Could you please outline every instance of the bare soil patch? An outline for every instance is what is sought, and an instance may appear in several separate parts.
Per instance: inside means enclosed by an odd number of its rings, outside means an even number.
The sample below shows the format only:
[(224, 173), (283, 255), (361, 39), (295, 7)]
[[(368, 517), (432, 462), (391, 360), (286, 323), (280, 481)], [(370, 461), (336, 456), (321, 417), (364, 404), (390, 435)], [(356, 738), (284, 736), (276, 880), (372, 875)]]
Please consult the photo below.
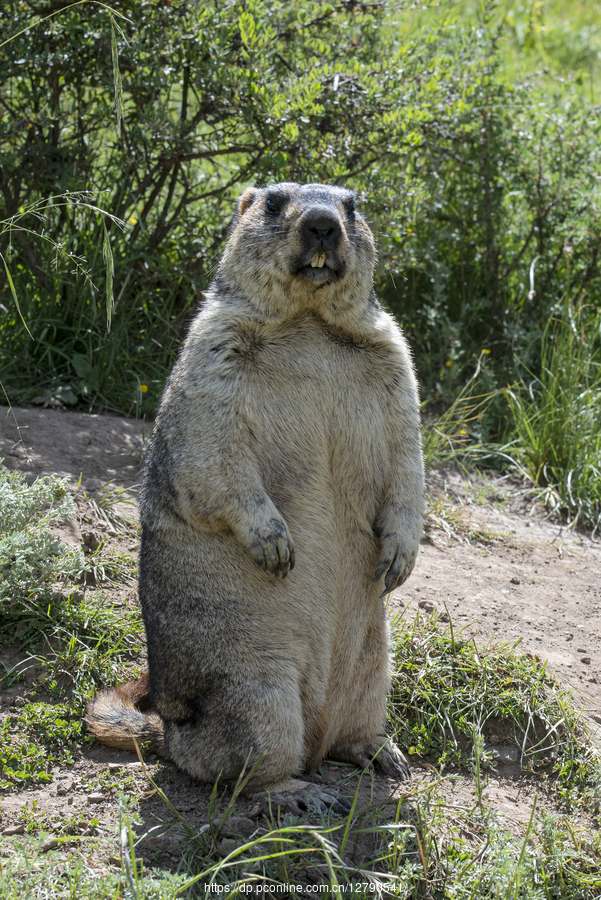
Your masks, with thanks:
[[(578, 698), (594, 737), (601, 737), (601, 645), (599, 639), (601, 544), (545, 518), (545, 511), (508, 479), (468, 479), (455, 472), (437, 472), (430, 479), (429, 489), (434, 499), (444, 492), (453, 502), (438, 518), (431, 516), (415, 571), (406, 585), (392, 595), (392, 611), (409, 617), (435, 608), (478, 643), (520, 641), (522, 650), (548, 662), (548, 667)], [(59, 819), (78, 840), (77, 845), (48, 845), (48, 851), (80, 853), (100, 873), (121, 864), (117, 847), (118, 791), (132, 797), (141, 818), (140, 832), (155, 829), (137, 849), (148, 864), (177, 869), (183, 849), (181, 833), (168, 829), (175, 819), (160, 797), (148, 792), (148, 782), (141, 763), (131, 755), (100, 746), (74, 749), (74, 765), (54, 768), (52, 781), (42, 787), (15, 788), (1, 796), (3, 842), (19, 841), (33, 821), (46, 830)], [(0, 458), (30, 479), (55, 472), (68, 478), (72, 489), (79, 485), (76, 516), (60, 530), (65, 543), (89, 544), (91, 531), (103, 540), (110, 551), (136, 553), (139, 539), (135, 531), (114, 530), (95, 510), (92, 500), (105, 482), (129, 490), (133, 499), (149, 423), (106, 415), (0, 407)], [(538, 785), (534, 777), (522, 772), (513, 749), (491, 734), (490, 741), (497, 768), (489, 772), (484, 798), (503, 816), (510, 830), (524, 830)], [(200, 830), (207, 822), (211, 792), (169, 764), (150, 759), (147, 767), (190, 827)], [(236, 822), (225, 824), (219, 840), (223, 854), (230, 851), (234, 842), (266, 829), (264, 811), (255, 799), (241, 798), (236, 802)], [(382, 776), (363, 776), (360, 793), (363, 807), (401, 797), (406, 788)], [(474, 803), (474, 780), (469, 774), (461, 773), (444, 783), (449, 811)], [(337, 764), (327, 762), (311, 777), (315, 782), (338, 783), (343, 793), (353, 795), (358, 779)], [(0, 692), (0, 718), (5, 718), (27, 702), (27, 681)], [(111, 602), (128, 606), (137, 603), (135, 584), (110, 585)], [(18, 642), (0, 649), (0, 662), (9, 667), (21, 658)], [(412, 768), (416, 782), (435, 781), (431, 768), (417, 763)], [(135, 516), (135, 507), (117, 504), (116, 511)], [(356, 852), (369, 857), (370, 847), (360, 846)], [(543, 796), (539, 806), (551, 808), (551, 800)], [(92, 591), (101, 587), (90, 583), (85, 589)], [(218, 807), (225, 809), (227, 795)]]

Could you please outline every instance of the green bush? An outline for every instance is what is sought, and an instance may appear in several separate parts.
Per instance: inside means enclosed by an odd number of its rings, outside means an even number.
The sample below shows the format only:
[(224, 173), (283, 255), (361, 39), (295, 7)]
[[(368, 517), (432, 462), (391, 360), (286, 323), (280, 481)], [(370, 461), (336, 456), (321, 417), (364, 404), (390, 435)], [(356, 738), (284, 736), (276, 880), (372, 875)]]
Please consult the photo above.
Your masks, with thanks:
[[(506, 60), (539, 48), (539, 14), (523, 29), (518, 13), (501, 21), (494, 7), (457, 20), (444, 5), (418, 14), (406, 4), (243, 2), (190, 4), (115, 3), (113, 13), (95, 3), (60, 10), (37, 25), (29, 6), (9, 0), (0, 12), (3, 33), (16, 35), (0, 62), (0, 243), (32, 341), (17, 313), (9, 283), (0, 289), (0, 375), (14, 400), (48, 400), (151, 414), (189, 319), (211, 275), (226, 236), (235, 197), (247, 183), (289, 179), (343, 182), (357, 189), (380, 244), (379, 290), (410, 336), (426, 397), (450, 402), (483, 349), (491, 350), (484, 388), (502, 387), (515, 377), (515, 358), (535, 346), (529, 337), (567, 290), (587, 289), (591, 304), (599, 307), (599, 119), (596, 108), (577, 84), (519, 71), (508, 81)], [(107, 248), (114, 258), (115, 312), (111, 334), (106, 335)], [(485, 423), (489, 432), (500, 427), (496, 405)], [(555, 28), (553, 59), (563, 61)], [(36, 212), (27, 213), (43, 197), (55, 197)], [(106, 221), (93, 207), (106, 209), (116, 218)], [(524, 361), (536, 371), (541, 361), (534, 355)]]
[(55, 476), (38, 478), (29, 486), (23, 476), (15, 472), (10, 473), (0, 466), (0, 612), (7, 614), (39, 591), (48, 596), (51, 584), (60, 580), (71, 580), (80, 576), (87, 567), (82, 550), (69, 548), (51, 534), (51, 525), (66, 521), (75, 511), (72, 497), (66, 487), (65, 480)]

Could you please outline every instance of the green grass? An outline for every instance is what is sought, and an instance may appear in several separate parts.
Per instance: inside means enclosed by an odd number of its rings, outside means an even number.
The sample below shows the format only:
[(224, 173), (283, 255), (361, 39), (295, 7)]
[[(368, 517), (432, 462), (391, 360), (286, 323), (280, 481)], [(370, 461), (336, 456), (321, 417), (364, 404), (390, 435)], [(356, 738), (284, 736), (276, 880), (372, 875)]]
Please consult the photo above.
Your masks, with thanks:
[(549, 507), (565, 513), (569, 519), (597, 530), (601, 519), (601, 358), (599, 340), (601, 319), (598, 311), (581, 306), (566, 305), (562, 316), (550, 320), (542, 335), (540, 375), (525, 370), (521, 382), (507, 391), (514, 441), (511, 451), (523, 472)]
[[(140, 900), (205, 897), (211, 886), (221, 886), (221, 895), (244, 895), (255, 886), (297, 885), (312, 889), (327, 896), (423, 898), (427, 900), (482, 898), (493, 900), (596, 900), (601, 889), (601, 842), (598, 832), (573, 826), (567, 818), (544, 812), (534, 799), (530, 817), (520, 835), (511, 832), (485, 802), (459, 807), (448, 802), (449, 780), (438, 780), (420, 787), (390, 808), (372, 806), (358, 818), (300, 824), (289, 819), (273, 820), (259, 836), (240, 842), (219, 859), (212, 831), (192, 832), (177, 824), (184, 849), (177, 873), (145, 867), (135, 852), (140, 833), (134, 830), (132, 813), (124, 802), (121, 818), (119, 844), (120, 869), (103, 876), (94, 875), (93, 856), (106, 838), (92, 836), (78, 841), (68, 833), (41, 831), (17, 845), (0, 867), (0, 895), (7, 900), (84, 897), (105, 900), (125, 895)], [(370, 860), (360, 863), (353, 859), (353, 847), (360, 838), (368, 838), (375, 849)], [(228, 825), (216, 816), (212, 828)], [(69, 846), (77, 852), (66, 857)]]
[[(149, 898), (204, 897), (210, 883), (242, 889), (253, 884), (316, 884), (336, 896), (347, 890), (357, 897), (457, 898), (594, 900), (601, 890), (601, 848), (598, 834), (586, 823), (578, 829), (572, 818), (535, 809), (525, 828), (510, 831), (486, 799), (486, 781), (495, 763), (490, 754), (496, 740), (518, 748), (523, 771), (540, 793), (539, 807), (598, 815), (600, 764), (576, 709), (539, 661), (506, 645), (478, 647), (435, 616), (396, 623), (394, 684), (390, 700), (390, 731), (410, 755), (429, 766), (430, 776), (387, 804), (357, 804), (357, 778), (370, 780), (370, 773), (343, 769), (340, 789), (355, 795), (349, 817), (316, 816), (305, 822), (275, 810), (251, 839), (221, 848), (231, 815), (236, 811), (236, 794), (214, 789), (209, 811), (209, 827), (198, 830), (188, 824), (149, 772), (148, 790), (161, 797), (179, 847), (177, 872), (167, 872), (159, 859), (144, 864), (142, 822), (137, 811), (139, 791), (130, 777), (108, 771), (79, 789), (124, 791), (117, 836), (91, 818), (54, 816), (37, 807), (24, 806), (20, 817), (25, 834), (0, 839), (0, 898), (7, 898)], [(138, 612), (110, 607), (105, 591), (86, 591), (65, 583), (59, 595), (21, 568), (15, 596), (6, 595), (0, 614), (0, 636), (11, 638), (19, 611), (22, 617), (21, 647), (31, 655), (22, 667), (4, 674), (5, 685), (22, 684), (26, 703), (11, 710), (0, 728), (1, 788), (12, 791), (48, 781), (51, 766), (70, 767), (76, 751), (87, 742), (82, 722), (84, 702), (96, 685), (119, 682), (132, 667), (131, 654), (137, 650), (141, 627)], [(51, 478), (27, 488), (13, 478), (13, 521), (39, 535), (58, 502), (64, 514), (70, 503)], [(452, 806), (448, 795), (456, 778), (473, 785), (473, 797), (465, 806)], [(97, 856), (113, 856), (113, 872), (97, 875)], [(120, 557), (115, 574), (128, 577), (131, 562)], [(358, 850), (367, 840), (372, 851)]]
[(2, 674), (2, 688), (22, 683), (26, 704), (6, 717), (0, 727), (0, 787), (48, 782), (53, 764), (70, 765), (73, 746), (86, 740), (83, 724), (84, 705), (96, 688), (120, 679), (139, 650), (142, 628), (138, 611), (114, 606), (106, 590), (89, 591), (83, 583), (92, 576), (98, 580), (131, 580), (136, 568), (132, 556), (99, 551), (85, 558), (82, 549), (66, 547), (49, 529), (67, 520), (76, 510), (65, 481), (55, 476), (39, 478), (30, 485), (17, 473), (9, 473), (0, 467), (0, 644), (17, 646), (23, 661)]
[(599, 754), (590, 741), (585, 724), (573, 705), (570, 696), (546, 670), (546, 665), (531, 655), (517, 652), (515, 646), (498, 641), (482, 647), (456, 633), (451, 620), (445, 627), (436, 614), (428, 618), (417, 616), (411, 624), (400, 619), (395, 625), (399, 632), (395, 642), (395, 671), (390, 702), (391, 727), (399, 744), (410, 753), (426, 758), (442, 771), (449, 766), (470, 766), (473, 762), (475, 741), (486, 742), (487, 748), (481, 755), (481, 763), (488, 768), (495, 766), (490, 753), (498, 742), (516, 746), (521, 769), (540, 775), (540, 783), (551, 788), (566, 805), (586, 803), (597, 811), (601, 800), (601, 765)]

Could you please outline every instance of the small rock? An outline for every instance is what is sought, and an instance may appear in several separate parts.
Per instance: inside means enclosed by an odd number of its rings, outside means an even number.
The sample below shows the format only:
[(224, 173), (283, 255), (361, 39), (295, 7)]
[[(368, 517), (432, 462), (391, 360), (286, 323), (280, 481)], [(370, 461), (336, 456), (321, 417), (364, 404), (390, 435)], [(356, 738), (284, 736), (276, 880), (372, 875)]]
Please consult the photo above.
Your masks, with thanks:
[(115, 771), (120, 770), (124, 767), (122, 763), (109, 763), (107, 768), (111, 771)]
[(25, 824), (21, 823), (22, 824), (8, 826), (3, 829), (2, 834), (6, 836), (9, 836), (17, 834), (21, 834), (25, 833)]
[(515, 576), (514, 576), (510, 579), (510, 583), (517, 585), (521, 584), (519, 577)]
[(440, 621), (444, 623), (448, 623), (450, 620), (450, 618), (447, 612), (443, 612), (440, 616)]
[(429, 613), (433, 612), (436, 608), (434, 602), (427, 600), (420, 600), (418, 603), (418, 607)]
[(93, 552), (98, 549), (101, 543), (101, 537), (94, 532), (91, 531), (87, 532), (82, 532), (82, 540), (85, 545), (89, 550)]
[(225, 833), (229, 835), (236, 835), (247, 838), (251, 836), (256, 831), (256, 825), (252, 820), (243, 816), (234, 816), (227, 820), (224, 826)]
[(256, 818), (261, 815), (262, 815), (262, 811), (261, 806), (258, 804), (247, 811), (246, 816), (248, 818)]
[(40, 848), (41, 852), (46, 852), (50, 850), (55, 849), (60, 846), (61, 842), (59, 839), (47, 838), (42, 844)]
[(102, 793), (97, 792), (87, 795), (87, 801), (91, 804), (95, 804), (103, 802), (105, 798)]
[(599, 724), (601, 724), (601, 715), (599, 714), (593, 714), (592, 717), (595, 722)]
[(67, 794), (71, 790), (73, 786), (73, 781), (64, 781), (59, 783), (56, 790), (57, 794), (62, 796)]
[(573, 640), (573, 636), (574, 637), (572, 633), (568, 633), (565, 637), (566, 641), (570, 641)]
[(158, 835), (153, 835), (145, 839), (142, 845), (142, 850), (152, 853), (162, 852), (173, 847), (173, 841), (169, 835), (160, 834)]
[(580, 653), (586, 654), (587, 652), (587, 648), (577, 648), (577, 652)]
[(217, 848), (217, 852), (220, 857), (226, 857), (238, 847), (238, 843), (236, 840), (229, 838), (224, 838), (218, 843)]
[(583, 657), (582, 657), (580, 661), (584, 664), (586, 665), (590, 665), (591, 661), (591, 657), (587, 656)]

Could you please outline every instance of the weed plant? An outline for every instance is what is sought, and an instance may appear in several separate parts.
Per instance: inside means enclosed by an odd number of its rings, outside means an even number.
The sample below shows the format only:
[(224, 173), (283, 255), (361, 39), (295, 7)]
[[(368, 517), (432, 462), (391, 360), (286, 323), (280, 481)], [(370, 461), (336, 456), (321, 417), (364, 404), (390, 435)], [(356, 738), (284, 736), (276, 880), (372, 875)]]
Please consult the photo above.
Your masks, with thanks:
[(441, 770), (450, 765), (469, 766), (474, 754), (475, 735), (485, 738), (488, 746), (486, 754), (480, 754), (481, 762), (489, 768), (493, 762), (491, 755), (495, 743), (511, 744), (519, 750), (518, 761), (523, 769), (542, 774), (543, 781), (552, 781), (551, 774), (556, 773), (555, 790), (568, 805), (585, 797), (592, 808), (597, 809), (601, 800), (601, 763), (598, 753), (588, 739), (586, 727), (571, 703), (568, 695), (534, 656), (515, 652), (517, 644), (493, 643), (483, 648), (455, 633), (452, 621), (443, 631), (435, 613), (431, 618), (416, 617), (411, 624), (402, 619), (395, 623), (400, 630), (395, 643), (395, 670), (390, 711), (391, 728), (397, 740), (408, 752), (428, 759)]
[(75, 513), (74, 500), (64, 481), (56, 476), (37, 478), (30, 486), (23, 476), (0, 467), (0, 643), (18, 647), (22, 662), (4, 672), (1, 682), (4, 688), (27, 680), (27, 702), (0, 723), (0, 790), (13, 784), (49, 781), (52, 764), (70, 764), (72, 747), (83, 740), (82, 720), (85, 703), (93, 689), (117, 679), (123, 672), (123, 663), (138, 651), (141, 626), (138, 614), (126, 609), (115, 610), (104, 591), (87, 592), (80, 582), (94, 570), (100, 575), (115, 569), (125, 573), (127, 560), (86, 560), (81, 549), (68, 547), (51, 534), (51, 527), (65, 521)]
[(540, 350), (541, 363), (539, 375), (526, 369), (518, 385), (507, 390), (514, 440), (512, 451), (523, 472), (540, 493), (547, 505), (565, 513), (574, 525), (577, 521), (597, 531), (601, 520), (601, 387), (600, 318), (598, 310), (579, 304), (567, 304), (562, 315), (551, 318), (543, 331)]
[(52, 583), (75, 579), (83, 575), (86, 565), (82, 550), (67, 547), (51, 535), (51, 526), (66, 521), (75, 511), (72, 497), (67, 488), (66, 481), (55, 476), (38, 478), (30, 486), (24, 477), (16, 472), (10, 473), (0, 465), (0, 613), (15, 623), (22, 621), (21, 617), (31, 597), (36, 595), (43, 603), (50, 598)]

